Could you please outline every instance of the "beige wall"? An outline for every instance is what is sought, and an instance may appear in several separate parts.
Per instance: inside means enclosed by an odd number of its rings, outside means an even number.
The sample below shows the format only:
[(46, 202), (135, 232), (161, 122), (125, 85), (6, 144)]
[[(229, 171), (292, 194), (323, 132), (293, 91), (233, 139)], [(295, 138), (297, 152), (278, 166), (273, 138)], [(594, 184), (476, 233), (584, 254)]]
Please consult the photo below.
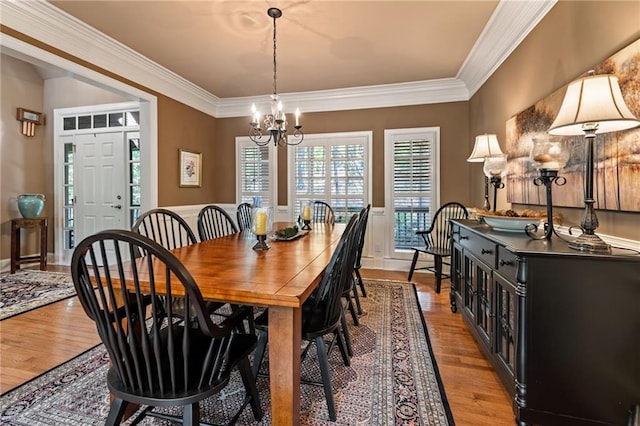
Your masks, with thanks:
[[(441, 201), (445, 202), (454, 200), (468, 203), (470, 199), (468, 184), (469, 178), (469, 170), (466, 166), (468, 131), (468, 102), (457, 102), (440, 104), (334, 112), (308, 113), (301, 116), (301, 123), (306, 134), (356, 131), (373, 131), (373, 178), (373, 194), (372, 207), (384, 207), (384, 129), (391, 129), (439, 126), (441, 133), (440, 148), (441, 180)], [(224, 182), (235, 182), (235, 136), (247, 136), (249, 116), (244, 118), (222, 119), (217, 120), (216, 147), (216, 169), (221, 173), (220, 180)], [(278, 201), (280, 205), (287, 205), (286, 149), (280, 149), (278, 161)], [(219, 188), (218, 202), (227, 203), (235, 203), (235, 186), (225, 185)]]
[[(216, 166), (218, 153), (215, 142), (216, 119), (210, 116), (164, 96), (158, 96), (158, 206), (169, 206), (203, 204), (219, 202), (218, 193), (221, 187), (233, 185), (234, 180), (229, 182), (221, 181), (221, 176)], [(201, 188), (179, 188), (179, 148), (202, 153), (203, 171)]]
[[(44, 141), (47, 124), (43, 126), (36, 126), (34, 138), (22, 135), (20, 122), (16, 120), (17, 107), (43, 112), (43, 99), (44, 87), (42, 79), (31, 65), (10, 57), (2, 56), (0, 69), (2, 98), (0, 114), (0, 185), (1, 189), (0, 206), (0, 233), (2, 241), (0, 245), (0, 259), (10, 258), (10, 219), (21, 217), (17, 208), (16, 199), (20, 193), (34, 193), (47, 194), (45, 189), (47, 178), (42, 166), (44, 159)], [(36, 230), (25, 230), (23, 240), (23, 254), (36, 252), (38, 247)], [(46, 201), (44, 215), (51, 215), (51, 202)]]
[[(505, 148), (506, 121), (510, 118), (571, 81), (594, 66), (640, 37), (640, 1), (603, 1), (599, 2), (573, 1), (560, 1), (473, 97), (470, 101), (470, 136), (468, 140), (468, 152), (473, 148), (473, 136), (486, 132), (497, 134), (501, 146)], [(600, 225), (596, 232), (640, 240), (640, 213), (597, 211)], [(482, 166), (472, 165), (470, 185), (474, 194), (473, 205), (482, 205)], [(580, 224), (583, 209), (557, 208), (557, 212), (563, 216), (565, 224)], [(505, 191), (500, 191), (498, 208), (507, 208)]]

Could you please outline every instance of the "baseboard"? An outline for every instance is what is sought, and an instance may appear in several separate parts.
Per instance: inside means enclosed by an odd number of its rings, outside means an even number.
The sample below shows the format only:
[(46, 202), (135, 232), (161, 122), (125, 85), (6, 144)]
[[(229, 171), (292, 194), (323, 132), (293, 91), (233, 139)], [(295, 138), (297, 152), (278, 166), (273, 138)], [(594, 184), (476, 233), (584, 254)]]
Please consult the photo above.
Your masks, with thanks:
[[(0, 259), (0, 272), (10, 272), (10, 259)], [(56, 257), (54, 253), (47, 253), (47, 265), (56, 265), (55, 261)], [(34, 261), (27, 263), (22, 263), (20, 266), (21, 268), (37, 266), (39, 265), (39, 261)], [(31, 255), (38, 255), (38, 253), (35, 253)], [(27, 254), (22, 256), (28, 256)]]

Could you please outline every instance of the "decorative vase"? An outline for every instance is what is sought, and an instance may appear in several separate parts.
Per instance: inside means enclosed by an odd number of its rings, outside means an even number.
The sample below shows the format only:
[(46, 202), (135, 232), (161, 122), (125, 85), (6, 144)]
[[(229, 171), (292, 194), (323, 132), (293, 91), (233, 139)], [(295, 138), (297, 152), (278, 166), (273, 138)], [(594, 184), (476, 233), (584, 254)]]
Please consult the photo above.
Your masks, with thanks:
[(45, 198), (43, 194), (20, 194), (17, 198), (18, 209), (23, 217), (29, 219), (38, 218), (42, 212), (44, 207)]

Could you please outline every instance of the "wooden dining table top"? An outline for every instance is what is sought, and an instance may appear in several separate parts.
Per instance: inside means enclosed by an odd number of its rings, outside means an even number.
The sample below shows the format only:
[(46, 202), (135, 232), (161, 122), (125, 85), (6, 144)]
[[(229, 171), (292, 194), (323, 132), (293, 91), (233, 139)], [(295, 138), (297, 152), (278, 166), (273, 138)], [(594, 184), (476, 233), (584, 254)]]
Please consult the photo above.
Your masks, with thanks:
[[(173, 254), (179, 259), (196, 281), (204, 299), (243, 304), (271, 306), (282, 306), (299, 308), (319, 283), (322, 272), (328, 263), (340, 237), (345, 228), (344, 224), (319, 224), (312, 224), (312, 229), (308, 233), (290, 241), (279, 241), (268, 239), (270, 250), (259, 251), (252, 248), (258, 240), (252, 232), (246, 231), (172, 250)], [(280, 229), (295, 225), (291, 223), (277, 222), (272, 229)]]

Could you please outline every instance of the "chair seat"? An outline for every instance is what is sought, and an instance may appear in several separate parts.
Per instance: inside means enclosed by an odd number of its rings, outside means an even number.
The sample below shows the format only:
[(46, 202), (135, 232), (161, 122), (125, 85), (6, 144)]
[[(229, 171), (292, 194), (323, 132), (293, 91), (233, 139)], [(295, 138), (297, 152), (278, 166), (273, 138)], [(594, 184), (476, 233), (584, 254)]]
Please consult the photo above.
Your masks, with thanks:
[(411, 249), (436, 256), (447, 257), (451, 256), (450, 250), (447, 246), (447, 248), (432, 247), (426, 247), (422, 246), (424, 247), (412, 247)]

